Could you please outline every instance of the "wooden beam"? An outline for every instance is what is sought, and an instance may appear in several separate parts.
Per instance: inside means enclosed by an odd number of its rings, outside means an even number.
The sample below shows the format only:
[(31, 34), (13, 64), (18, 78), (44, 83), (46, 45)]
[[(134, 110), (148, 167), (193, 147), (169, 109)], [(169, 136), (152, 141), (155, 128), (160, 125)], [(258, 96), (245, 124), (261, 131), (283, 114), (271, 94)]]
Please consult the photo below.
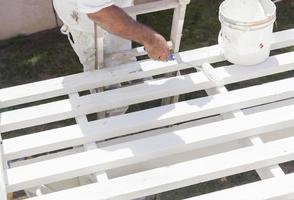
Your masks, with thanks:
[(6, 185), (7, 185), (6, 182), (6, 176), (4, 172), (4, 161), (5, 163), (3, 156), (3, 149), (2, 138), (0, 134), (0, 199), (3, 200), (7, 200), (7, 196), (8, 194), (6, 188), (7, 190)]
[(179, 0), (179, 6), (174, 9), (172, 25), (171, 32), (171, 40), (173, 44), (173, 49), (175, 53), (179, 52), (182, 35), (182, 33), (184, 22), (186, 10), (187, 5), (191, 1), (187, 1)]
[[(179, 52), (181, 40), (184, 21), (186, 10), (187, 3), (189, 3), (189, 1), (184, 3), (180, 3), (184, 1), (180, 0), (179, 2), (180, 2), (179, 6), (174, 9), (172, 24), (171, 33), (171, 40), (173, 44), (173, 53), (175, 53)], [(178, 102), (179, 98), (179, 96), (172, 96), (174, 97), (170, 97), (162, 99), (162, 105), (165, 105), (173, 103)], [(165, 74), (165, 77), (171, 77), (181, 75), (179, 70), (178, 72), (169, 73)]]
[(128, 7), (122, 9), (125, 11), (125, 12), (132, 16), (144, 14), (160, 11), (165, 10), (176, 8), (179, 5), (178, 0), (162, 0), (158, 1), (155, 1), (151, 2)]

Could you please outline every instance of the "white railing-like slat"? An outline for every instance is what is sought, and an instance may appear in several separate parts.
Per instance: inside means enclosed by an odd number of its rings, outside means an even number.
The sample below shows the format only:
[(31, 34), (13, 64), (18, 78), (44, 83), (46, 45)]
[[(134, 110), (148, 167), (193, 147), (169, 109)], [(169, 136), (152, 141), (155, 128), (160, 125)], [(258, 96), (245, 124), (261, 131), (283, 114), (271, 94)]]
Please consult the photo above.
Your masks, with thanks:
[[(159, 1), (156, 1), (148, 3), (140, 4), (133, 6), (123, 8), (123, 10), (131, 16), (144, 14), (158, 11), (171, 9), (175, 8), (179, 6), (179, 0), (163, 0)], [(187, 5), (189, 2), (190, 1), (187, 1)]]
[(7, 199), (6, 182), (6, 173), (4, 171), (4, 164), (3, 151), (2, 139), (0, 135), (0, 198), (1, 200), (5, 200)]
[(87, 200), (106, 199), (110, 200), (115, 199), (126, 200), (150, 195), (194, 184), (211, 180), (218, 178), (251, 170), (287, 161), (294, 159), (294, 138), (287, 138), (256, 147), (249, 147), (198, 159), (180, 163), (165, 167), (158, 168), (109, 180), (107, 183), (101, 184), (97, 183), (50, 194), (34, 198), (31, 200), (59, 200), (64, 198), (75, 199), (89, 199)]

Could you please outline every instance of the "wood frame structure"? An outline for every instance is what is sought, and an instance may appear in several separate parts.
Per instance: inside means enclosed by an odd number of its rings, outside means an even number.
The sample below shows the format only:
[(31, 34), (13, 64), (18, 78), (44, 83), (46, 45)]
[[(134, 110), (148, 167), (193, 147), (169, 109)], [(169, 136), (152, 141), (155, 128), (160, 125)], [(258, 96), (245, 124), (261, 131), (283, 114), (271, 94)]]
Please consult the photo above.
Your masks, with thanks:
[[(294, 70), (294, 52), (290, 52), (271, 56), (267, 61), (261, 64), (249, 67), (230, 65), (214, 68), (213, 63), (225, 61), (219, 46), (218, 45), (177, 53), (176, 60), (164, 63), (150, 60), (139, 61), (108, 68), (7, 88), (0, 89), (0, 134), (18, 130), (74, 118), (76, 123), (16, 137), (1, 140), (0, 147), (0, 198), (6, 200), (6, 193), (78, 178), (82, 186), (74, 187), (36, 196), (31, 200), (42, 200), (87, 199), (91, 200), (112, 199), (128, 200), (155, 194), (255, 169), (262, 180), (257, 182), (192, 198), (188, 200), (221, 199), (265, 199), (294, 199), (293, 174), (285, 174), (278, 164), (294, 160), (294, 98), (294, 78), (288, 78), (230, 91), (226, 90), (226, 85), (289, 71)], [(152, 100), (175, 96), (205, 89), (207, 96), (107, 118), (89, 121), (87, 115), (93, 113)], [(80, 95), (79, 92), (156, 75), (182, 70), (194, 67), (198, 72), (161, 79), (155, 79), (134, 85), (102, 92)], [(294, 29), (273, 33), (272, 50), (294, 46)], [(126, 54), (142, 53), (142, 48), (130, 51)], [(92, 183), (85, 183), (85, 176), (93, 177)], [(67, 96), (60, 100), (53, 97)], [(51, 98), (50, 102), (43, 101)]]
[[(9, 168), (2, 167), (6, 178), (2, 178), (2, 189), (11, 192), (27, 188), (96, 173), (96, 178), (102, 181), (33, 198), (34, 199), (62, 199), (66, 197), (76, 199), (133, 199), (189, 185), (255, 169), (262, 179), (270, 179), (232, 189), (197, 197), (195, 199), (214, 199), (220, 196), (232, 195), (233, 199), (238, 199), (239, 192), (248, 193), (248, 199), (257, 194), (252, 188), (258, 187), (263, 192), (257, 195), (259, 199), (269, 199), (273, 197), (293, 197), (293, 190), (287, 188), (266, 190), (278, 184), (286, 186), (294, 181), (291, 174), (286, 176), (277, 164), (292, 160), (294, 156), (293, 140), (294, 102), (293, 78), (285, 79), (227, 92), (224, 85), (269, 75), (293, 70), (294, 64), (293, 52), (272, 56), (264, 63), (254, 66), (246, 67), (233, 65), (215, 68), (208, 64), (224, 60), (218, 45), (204, 48), (178, 53), (177, 60), (164, 63), (146, 60), (115, 67), (17, 86), (0, 90), (1, 106), (3, 108), (68, 94), (70, 98), (8, 111), (1, 113), (1, 133), (75, 117), (77, 124), (3, 140), (3, 151), (2, 155), (4, 163), (9, 161)], [(117, 107), (204, 89), (209, 96), (89, 122), (84, 115)], [(190, 68), (192, 63), (195, 67), (202, 64), (201, 71), (175, 77), (150, 81), (136, 85), (84, 96), (80, 96), (77, 92), (96, 87), (168, 72), (172, 70)], [(294, 45), (294, 29), (274, 33), (273, 49), (281, 48)], [(87, 143), (99, 143), (99, 148), (92, 149)], [(99, 102), (100, 97), (110, 99), (107, 103)], [(19, 161), (14, 160), (25, 157), (30, 159)], [(277, 136), (276, 131), (286, 132)], [(141, 69), (134, 74), (134, 69)], [(56, 151), (45, 155), (43, 153)], [(108, 171), (111, 175), (107, 179)], [(144, 167), (139, 167), (140, 162)], [(125, 137), (113, 139), (119, 136)], [(106, 139), (112, 140), (100, 142)], [(65, 148), (71, 149), (60, 151)]]

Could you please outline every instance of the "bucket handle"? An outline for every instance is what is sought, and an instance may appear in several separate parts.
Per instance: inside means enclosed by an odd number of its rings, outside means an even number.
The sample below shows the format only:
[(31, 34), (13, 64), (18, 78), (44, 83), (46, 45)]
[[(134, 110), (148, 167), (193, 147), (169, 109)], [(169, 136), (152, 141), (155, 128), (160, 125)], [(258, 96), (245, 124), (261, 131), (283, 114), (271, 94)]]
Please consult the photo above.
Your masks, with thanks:
[(223, 43), (223, 41), (222, 32), (221, 29), (218, 35), (218, 42), (221, 46)]
[(221, 29), (218, 35), (218, 43), (222, 54), (224, 52), (223, 49), (223, 39), (222, 32)]

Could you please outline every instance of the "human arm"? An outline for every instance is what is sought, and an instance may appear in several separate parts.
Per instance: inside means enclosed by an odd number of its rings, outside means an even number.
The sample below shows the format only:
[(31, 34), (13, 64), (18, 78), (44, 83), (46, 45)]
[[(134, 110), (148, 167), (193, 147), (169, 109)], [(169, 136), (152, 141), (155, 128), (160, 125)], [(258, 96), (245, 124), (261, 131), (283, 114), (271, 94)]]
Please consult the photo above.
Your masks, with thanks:
[(162, 36), (153, 30), (142, 24), (135, 21), (129, 16), (120, 8), (114, 5), (112, 5), (98, 11), (94, 13), (89, 13), (87, 16), (100, 26), (107, 31), (126, 39), (132, 40), (139, 43), (143, 45), (148, 53), (149, 57), (156, 60), (167, 61), (170, 53), (169, 48), (166, 41), (163, 36)]

